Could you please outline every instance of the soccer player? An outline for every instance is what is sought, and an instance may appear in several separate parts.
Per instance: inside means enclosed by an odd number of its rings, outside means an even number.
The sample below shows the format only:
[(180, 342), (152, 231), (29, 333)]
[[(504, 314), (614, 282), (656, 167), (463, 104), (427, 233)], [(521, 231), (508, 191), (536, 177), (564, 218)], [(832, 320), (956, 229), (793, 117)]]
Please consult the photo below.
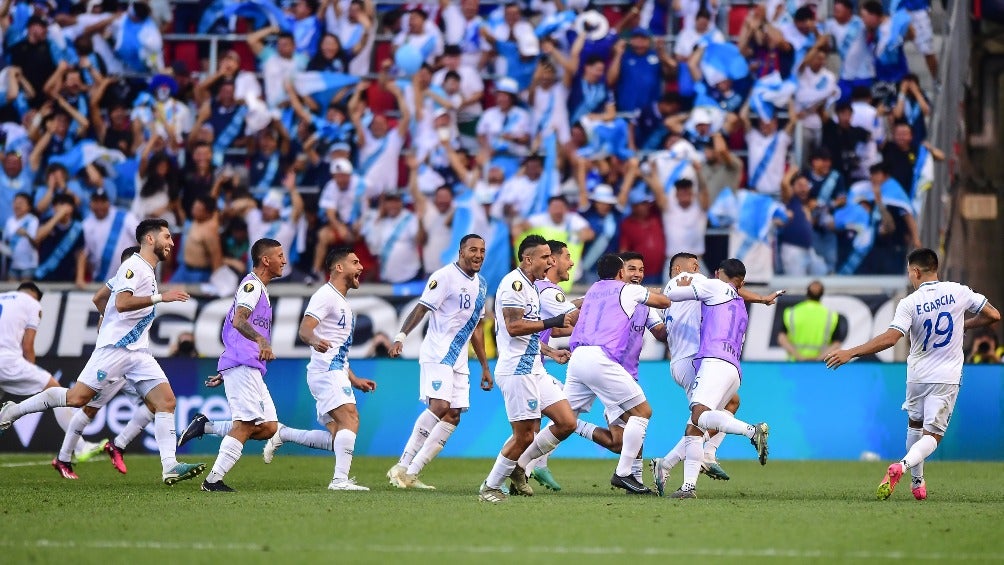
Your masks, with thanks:
[[(576, 429), (576, 419), (557, 381), (546, 374), (540, 359), (541, 352), (560, 363), (568, 363), (568, 351), (556, 351), (540, 343), (540, 333), (546, 329), (569, 326), (565, 313), (545, 320), (541, 318), (540, 299), (533, 282), (542, 278), (553, 263), (550, 248), (542, 236), (530, 235), (522, 240), (518, 248), (519, 266), (502, 279), (495, 298), (496, 335), (499, 355), (495, 370), (495, 381), (502, 393), (513, 434), (504, 444), (488, 476), (479, 489), (479, 500), (498, 504), (508, 498), (501, 488), (507, 475), (512, 481), (510, 493), (531, 496), (533, 492), (528, 483), (525, 469), (529, 462), (546, 454)], [(542, 415), (549, 417), (553, 423), (534, 437)]]
[[(938, 256), (932, 249), (921, 248), (908, 255), (908, 278), (915, 291), (900, 301), (889, 329), (858, 347), (828, 353), (824, 360), (829, 368), (835, 369), (855, 358), (874, 354), (894, 346), (903, 336), (909, 336), (911, 344), (907, 367), (906, 401), (902, 408), (908, 412), (907, 453), (903, 459), (890, 465), (877, 491), (878, 499), (888, 499), (906, 470), (910, 470), (912, 477), (912, 492), (916, 500), (926, 500), (927, 490), (923, 472), (923, 463), (936, 449), (947, 429), (960, 388), (964, 356), (964, 331), (991, 325), (1002, 319), (999, 311), (982, 295), (961, 284), (938, 280)], [(977, 315), (965, 320), (966, 311)]]
[(275, 406), (264, 380), (267, 370), (266, 362), (276, 359), (270, 344), (272, 309), (266, 286), (273, 280), (281, 277), (287, 261), (280, 243), (274, 239), (263, 238), (256, 241), (251, 248), (252, 272), (245, 276), (239, 284), (222, 330), (223, 352), (218, 362), (218, 370), (223, 379), (232, 422), (231, 429), (221, 442), (217, 458), (200, 489), (207, 492), (235, 492), (221, 480), (233, 467), (241, 457), (244, 444), (250, 439), (267, 440), (276, 433), (278, 421)]
[(156, 265), (169, 257), (174, 244), (166, 221), (157, 218), (141, 221), (136, 230), (136, 238), (141, 247), (140, 252), (127, 259), (119, 268), (115, 277), (114, 301), (108, 301), (95, 349), (73, 388), (50, 388), (19, 403), (7, 402), (0, 410), (0, 430), (7, 429), (16, 420), (24, 415), (60, 406), (82, 407), (99, 393), (127, 378), (144, 399), (154, 407), (155, 436), (161, 456), (163, 482), (169, 485), (198, 476), (205, 468), (204, 464), (185, 464), (177, 461), (174, 413), (175, 397), (165, 374), (149, 351), (149, 327), (155, 316), (155, 305), (161, 302), (187, 301), (188, 294), (180, 290), (158, 292), (155, 270)]
[[(699, 351), (701, 322), (701, 305), (696, 300), (675, 301), (666, 312), (666, 318), (671, 361), (670, 368), (673, 379), (682, 388), (690, 403), (691, 387), (696, 376), (694, 358)], [(667, 294), (678, 287), (680, 279), (687, 278), (700, 281), (708, 280), (700, 271), (700, 262), (695, 254), (681, 252), (673, 256), (670, 262), (670, 280), (663, 291)], [(664, 488), (670, 472), (675, 465), (686, 458), (686, 434), (664, 458), (653, 458), (651, 465), (656, 487), (660, 496), (664, 495)], [(704, 443), (704, 454), (700, 472), (716, 480), (730, 480), (729, 476), (717, 461), (717, 451), (727, 434), (713, 432), (706, 437)], [(745, 302), (772, 305), (784, 291), (777, 291), (766, 296), (761, 296), (743, 287), (737, 290)], [(736, 393), (725, 406), (725, 410), (735, 414), (739, 407), (739, 397)]]
[[(353, 388), (366, 392), (377, 389), (374, 381), (357, 377), (349, 366), (348, 351), (352, 343), (355, 326), (355, 317), (346, 298), (349, 289), (358, 289), (363, 268), (356, 254), (348, 248), (332, 250), (325, 261), (330, 281), (314, 293), (309, 302), (299, 328), (299, 337), (313, 349), (307, 368), (307, 384), (316, 401), (318, 421), (328, 429), (326, 441), (330, 442), (335, 455), (334, 476), (327, 489), (339, 491), (369, 491), (367, 487), (359, 485), (349, 475), (359, 423)], [(314, 447), (324, 432), (296, 430), (282, 426), (282, 441), (293, 441)]]
[[(604, 404), (607, 422), (625, 421), (619, 460), (610, 484), (634, 494), (645, 494), (651, 492), (634, 474), (635, 461), (642, 448), (652, 410), (640, 386), (624, 366), (637, 367), (637, 356), (642, 348), (632, 334), (641, 334), (649, 323), (649, 310), (638, 305), (662, 309), (670, 307), (670, 301), (664, 295), (650, 292), (642, 286), (626, 282), (624, 273), (625, 261), (617, 255), (607, 253), (597, 261), (597, 273), (600, 280), (592, 285), (583, 300), (580, 318), (573, 331), (570, 342), (572, 352), (566, 379), (565, 392), (575, 413), (587, 412), (597, 397)], [(632, 364), (631, 354), (636, 356)]]
[(420, 348), (420, 400), (429, 406), (417, 419), (400, 459), (387, 473), (390, 483), (399, 488), (433, 489), (418, 479), (418, 474), (441, 451), (459, 423), (461, 414), (470, 407), (470, 370), (468, 364), (468, 341), (472, 344), (482, 369), (481, 388), (486, 391), (491, 390), (494, 384), (485, 353), (483, 323), (487, 284), (480, 274), (486, 251), (484, 239), (477, 234), (467, 234), (461, 240), (457, 261), (439, 269), (431, 275), (419, 301), (407, 317), (389, 352), (391, 357), (400, 357), (406, 336), (417, 327), (427, 313), (432, 312), (429, 328)]
[(666, 294), (672, 302), (692, 300), (701, 302), (701, 319), (699, 349), (694, 357), (697, 373), (688, 390), (691, 415), (684, 436), (685, 452), (683, 485), (669, 496), (673, 498), (696, 498), (696, 485), (702, 462), (705, 429), (746, 436), (757, 450), (760, 464), (765, 466), (768, 452), (767, 439), (769, 428), (765, 422), (751, 425), (737, 419), (725, 407), (737, 392), (741, 378), (740, 360), (748, 319), (745, 304), (738, 291), (743, 285), (746, 272), (745, 265), (736, 258), (723, 261), (716, 272), (716, 278), (699, 280), (688, 277), (678, 278), (677, 286)]

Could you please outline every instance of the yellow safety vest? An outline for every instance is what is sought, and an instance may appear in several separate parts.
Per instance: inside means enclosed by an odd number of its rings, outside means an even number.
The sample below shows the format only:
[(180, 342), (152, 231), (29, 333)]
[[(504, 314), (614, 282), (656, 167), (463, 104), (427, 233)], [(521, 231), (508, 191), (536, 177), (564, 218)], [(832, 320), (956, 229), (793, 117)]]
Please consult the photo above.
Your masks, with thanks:
[[(788, 338), (799, 354), (804, 357), (817, 358), (826, 346), (830, 344), (839, 318), (838, 314), (827, 309), (820, 302), (813, 300), (806, 300), (785, 310), (783, 316), (783, 320)], [(789, 355), (789, 361), (794, 359)]]

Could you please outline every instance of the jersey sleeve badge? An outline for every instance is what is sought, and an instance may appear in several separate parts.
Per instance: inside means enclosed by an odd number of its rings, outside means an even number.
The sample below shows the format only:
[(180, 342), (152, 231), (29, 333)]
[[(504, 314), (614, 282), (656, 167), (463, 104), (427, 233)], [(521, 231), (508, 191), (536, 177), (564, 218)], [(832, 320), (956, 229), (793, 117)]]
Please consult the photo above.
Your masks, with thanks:
[(243, 288), (244, 292), (249, 293), (253, 292), (255, 288), (253, 284), (254, 283), (249, 282), (245, 284)]
[(437, 281), (433, 279), (432, 281), (431, 279), (428, 285), (428, 288), (431, 290), (435, 289), (438, 285), (438, 283)]
[(517, 280), (512, 283), (512, 289), (517, 292), (519, 292), (522, 290), (523, 286), (521, 282), (522, 281)]
[(134, 277), (134, 272), (128, 269), (126, 270), (125, 277), (126, 279), (130, 279)]
[(559, 303), (563, 303), (566, 299), (565, 295), (561, 292), (557, 292), (555, 296), (556, 301)]

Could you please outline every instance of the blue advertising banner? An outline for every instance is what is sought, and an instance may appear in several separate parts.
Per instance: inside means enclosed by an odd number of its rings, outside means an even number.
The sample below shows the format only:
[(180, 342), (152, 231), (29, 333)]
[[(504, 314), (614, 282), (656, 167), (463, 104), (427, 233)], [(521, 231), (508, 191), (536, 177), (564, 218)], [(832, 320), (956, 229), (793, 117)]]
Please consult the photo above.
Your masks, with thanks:
[[(905, 364), (856, 362), (835, 372), (826, 370), (821, 363), (770, 363), (744, 362), (739, 417), (749, 422), (767, 421), (771, 427), (771, 459), (857, 459), (870, 452), (885, 460), (903, 456), (907, 415), (900, 409), (905, 395)], [(398, 456), (422, 407), (418, 400), (418, 365), (415, 361), (382, 359), (352, 360), (352, 369), (359, 375), (377, 380), (378, 389), (370, 394), (355, 393), (362, 421), (356, 448), (356, 455)], [(1004, 366), (967, 365), (962, 388), (948, 434), (932, 458), (959, 460), (1004, 460)], [(494, 457), (510, 431), (499, 391), (481, 392), (476, 385), (478, 370), (472, 366), (471, 408), (443, 451), (442, 457)], [(687, 419), (686, 397), (669, 376), (666, 362), (642, 362), (639, 377), (654, 410), (645, 447), (646, 456), (663, 455), (677, 442)], [(177, 413), (179, 431), (196, 413), (203, 412), (212, 419), (228, 419), (229, 413), (222, 389), (207, 389), (203, 384), (205, 377), (215, 373), (216, 359), (167, 359), (162, 362), (178, 398)], [(296, 428), (318, 428), (314, 401), (305, 382), (305, 361), (282, 359), (270, 364), (267, 381), (282, 423)], [(56, 451), (62, 435), (50, 413), (22, 419), (0, 439), (0, 451)], [(126, 426), (137, 400), (124, 396), (111, 401), (84, 433), (89, 438), (111, 437)], [(558, 447), (555, 457), (613, 457), (608, 452), (574, 435)], [(753, 458), (754, 452), (743, 437), (728, 438), (719, 451), (720, 458)], [(185, 446), (184, 451), (211, 453), (218, 449), (218, 438), (208, 437)], [(156, 451), (151, 428), (130, 449)], [(61, 371), (74, 376), (83, 360), (67, 359)], [(285, 444), (282, 453), (323, 454), (300, 446)], [(602, 425), (602, 409), (598, 404), (583, 418)], [(549, 363), (548, 368), (557, 378), (564, 378), (564, 367)], [(248, 453), (264, 445), (260, 442), (249, 442)]]

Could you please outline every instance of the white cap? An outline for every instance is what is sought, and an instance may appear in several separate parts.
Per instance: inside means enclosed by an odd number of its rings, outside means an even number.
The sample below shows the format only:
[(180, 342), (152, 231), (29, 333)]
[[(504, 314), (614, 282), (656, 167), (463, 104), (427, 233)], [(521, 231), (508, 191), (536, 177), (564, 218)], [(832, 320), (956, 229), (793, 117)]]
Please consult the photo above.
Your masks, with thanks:
[(262, 206), (279, 210), (283, 209), (283, 195), (281, 191), (275, 190), (269, 190), (262, 201)]
[(601, 184), (596, 186), (590, 196), (590, 200), (600, 203), (604, 203), (613, 205), (617, 203), (617, 198), (613, 188), (607, 184)]
[(524, 57), (536, 57), (540, 55), (540, 44), (536, 34), (530, 31), (525, 31), (516, 35), (516, 41), (519, 54)]
[(519, 86), (516, 80), (506, 77), (496, 81), (495, 88), (497, 92), (501, 92), (508, 93), (514, 96), (518, 96), (519, 92)]
[(705, 124), (710, 125), (713, 123), (713, 118), (709, 109), (702, 107), (697, 107), (692, 112), (691, 116), (695, 125)]
[(350, 161), (344, 158), (339, 158), (332, 161), (330, 165), (330, 174), (351, 174), (353, 171), (353, 167)]

